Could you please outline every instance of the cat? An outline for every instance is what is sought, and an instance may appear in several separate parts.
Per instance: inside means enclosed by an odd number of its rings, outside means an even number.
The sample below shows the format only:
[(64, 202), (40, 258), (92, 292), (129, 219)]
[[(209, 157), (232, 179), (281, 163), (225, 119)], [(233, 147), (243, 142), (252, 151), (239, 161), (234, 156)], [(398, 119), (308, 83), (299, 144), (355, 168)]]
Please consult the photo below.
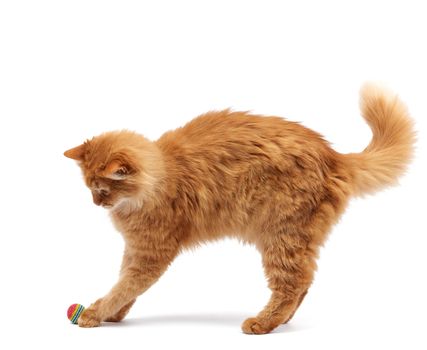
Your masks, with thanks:
[(334, 151), (321, 135), (297, 123), (283, 119), (227, 110), (209, 112), (194, 119), (181, 128), (167, 132), (153, 143), (137, 133), (129, 131), (107, 132), (63, 153), (66, 157), (76, 160), (82, 170), (85, 182), (91, 191), (94, 203), (109, 209), (113, 223), (123, 236), (125, 247), (119, 280), (109, 293), (86, 309), (77, 323), (82, 327), (98, 327), (103, 321), (118, 322), (124, 318), (138, 297), (158, 280), (178, 254), (188, 248), (227, 236), (252, 244), (260, 251), (265, 272), (272, 295), (265, 308), (255, 316), (244, 321), (241, 328), (245, 334), (265, 334), (291, 319), (304, 298), (313, 280), (319, 248), (324, 242), (331, 227), (339, 218), (351, 197), (372, 193), (386, 186), (394, 184), (410, 162), (415, 138), (413, 124), (405, 106), (397, 96), (375, 85), (367, 85), (361, 88), (361, 113), (373, 131), (373, 139), (362, 153), (342, 154)]

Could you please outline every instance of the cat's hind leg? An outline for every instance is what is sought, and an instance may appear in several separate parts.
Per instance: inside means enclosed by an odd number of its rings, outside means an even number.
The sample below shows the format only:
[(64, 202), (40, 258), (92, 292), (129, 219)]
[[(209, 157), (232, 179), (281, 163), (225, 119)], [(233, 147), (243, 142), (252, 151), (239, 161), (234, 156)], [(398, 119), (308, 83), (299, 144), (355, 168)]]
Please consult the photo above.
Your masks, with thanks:
[(299, 300), (294, 310), (291, 314), (283, 323), (284, 324), (288, 323), (293, 317), (299, 307), (304, 299), (308, 292), (308, 289), (300, 295)]
[(281, 324), (290, 320), (301, 302), (309, 287), (313, 278), (315, 267), (315, 254), (304, 244), (300, 242), (293, 242), (287, 235), (281, 234), (262, 248), (261, 250), (265, 272), (272, 294), (270, 300), (264, 308), (256, 317), (248, 318), (242, 325), (243, 332), (249, 334), (263, 334), (268, 333)]

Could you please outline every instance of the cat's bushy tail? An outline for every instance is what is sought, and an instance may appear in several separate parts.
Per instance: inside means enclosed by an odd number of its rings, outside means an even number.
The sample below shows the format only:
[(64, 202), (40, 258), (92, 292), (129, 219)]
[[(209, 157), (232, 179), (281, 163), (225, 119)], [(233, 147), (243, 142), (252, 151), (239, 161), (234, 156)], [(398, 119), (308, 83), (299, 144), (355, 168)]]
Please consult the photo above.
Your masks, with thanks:
[(351, 174), (353, 178), (354, 194), (361, 195), (374, 192), (387, 186), (395, 184), (406, 168), (412, 157), (415, 139), (415, 134), (412, 120), (409, 115), (405, 104), (395, 95), (386, 90), (371, 84), (367, 84), (362, 87), (360, 94), (360, 106), (362, 115), (369, 125), (373, 134), (372, 140), (363, 152), (350, 154), (345, 156), (351, 170)]

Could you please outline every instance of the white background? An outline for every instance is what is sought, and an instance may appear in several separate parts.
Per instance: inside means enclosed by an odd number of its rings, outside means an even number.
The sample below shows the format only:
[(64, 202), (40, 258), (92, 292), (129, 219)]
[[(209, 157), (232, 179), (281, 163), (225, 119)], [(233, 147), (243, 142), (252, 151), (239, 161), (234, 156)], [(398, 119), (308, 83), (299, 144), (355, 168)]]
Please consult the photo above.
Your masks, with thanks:
[[(389, 348), (425, 349), (426, 303), (426, 189), (427, 89), (426, 12), (423, 1), (115, 1), (12, 1), (0, 1), (0, 244), (1, 348), (87, 349), (91, 348), (200, 349), (278, 348), (283, 349), (336, 349)], [(334, 229), (322, 253), (316, 278), (308, 296), (291, 323), (266, 336), (248, 336), (241, 333), (240, 323), (260, 310), (269, 296), (257, 250), (230, 240), (208, 245), (180, 256), (157, 284), (140, 298), (124, 323), (85, 330), (69, 324), (65, 311), (75, 301), (87, 305), (107, 292), (117, 277), (123, 244), (104, 210), (94, 206), (75, 163), (63, 157), (62, 152), (103, 131), (124, 128), (135, 130), (152, 139), (206, 111), (228, 107), (287, 117), (321, 132), (339, 152), (361, 151), (368, 143), (371, 134), (358, 112), (358, 89), (365, 80), (381, 81), (396, 91), (407, 104), (416, 122), (419, 137), (416, 158), (399, 186), (373, 196), (352, 201), (345, 215)]]

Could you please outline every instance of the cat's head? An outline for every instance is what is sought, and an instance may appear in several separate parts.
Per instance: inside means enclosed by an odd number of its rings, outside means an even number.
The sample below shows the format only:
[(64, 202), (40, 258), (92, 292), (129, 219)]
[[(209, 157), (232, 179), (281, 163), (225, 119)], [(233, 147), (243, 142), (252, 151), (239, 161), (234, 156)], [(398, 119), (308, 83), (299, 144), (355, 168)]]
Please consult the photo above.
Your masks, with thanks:
[(142, 136), (129, 131), (117, 131), (102, 134), (89, 140), (78, 146), (63, 152), (66, 157), (76, 160), (82, 169), (84, 180), (87, 186), (91, 190), (94, 204), (110, 209), (115, 209), (124, 205), (130, 205), (134, 207), (140, 204), (154, 192), (156, 184), (163, 174), (163, 168), (160, 153), (156, 146)]

